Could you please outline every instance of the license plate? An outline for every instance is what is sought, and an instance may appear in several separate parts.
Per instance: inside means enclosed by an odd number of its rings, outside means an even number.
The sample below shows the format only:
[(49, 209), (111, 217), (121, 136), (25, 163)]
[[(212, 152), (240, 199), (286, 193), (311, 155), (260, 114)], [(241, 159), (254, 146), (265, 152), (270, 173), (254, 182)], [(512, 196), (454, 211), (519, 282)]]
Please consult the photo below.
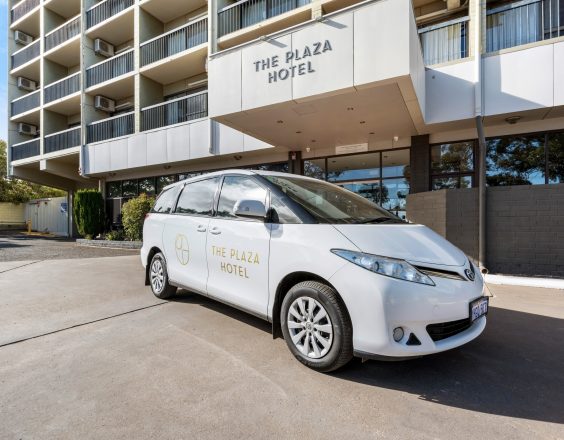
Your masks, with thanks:
[(485, 297), (482, 297), (475, 300), (470, 303), (470, 317), (472, 323), (477, 319), (487, 314), (489, 302), (489, 298)]

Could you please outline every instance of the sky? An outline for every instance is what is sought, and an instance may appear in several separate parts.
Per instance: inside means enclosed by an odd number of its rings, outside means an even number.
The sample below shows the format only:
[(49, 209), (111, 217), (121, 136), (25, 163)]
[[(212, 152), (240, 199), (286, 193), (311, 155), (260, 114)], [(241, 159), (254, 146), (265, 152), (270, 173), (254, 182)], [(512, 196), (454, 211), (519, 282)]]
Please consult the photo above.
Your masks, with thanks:
[(7, 140), (7, 120), (8, 116), (7, 89), (8, 60), (7, 55), (7, 47), (8, 5), (8, 0), (0, 0), (0, 139)]

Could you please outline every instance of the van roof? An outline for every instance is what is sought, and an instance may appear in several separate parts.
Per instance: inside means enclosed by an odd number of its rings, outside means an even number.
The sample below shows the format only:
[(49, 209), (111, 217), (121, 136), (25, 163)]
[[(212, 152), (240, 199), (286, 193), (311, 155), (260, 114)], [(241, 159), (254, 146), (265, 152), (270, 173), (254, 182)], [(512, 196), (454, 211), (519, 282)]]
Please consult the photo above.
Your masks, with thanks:
[(258, 170), (238, 169), (225, 169), (227, 170), (216, 171), (204, 174), (186, 179), (170, 184), (163, 188), (163, 190), (169, 189), (178, 185), (182, 185), (189, 182), (194, 181), (200, 180), (204, 177), (210, 177), (221, 176), (227, 174), (256, 175), (269, 176), (276, 176), (285, 177), (290, 176), (298, 178), (308, 179), (312, 179), (312, 178), (305, 176), (281, 172), (269, 171)]

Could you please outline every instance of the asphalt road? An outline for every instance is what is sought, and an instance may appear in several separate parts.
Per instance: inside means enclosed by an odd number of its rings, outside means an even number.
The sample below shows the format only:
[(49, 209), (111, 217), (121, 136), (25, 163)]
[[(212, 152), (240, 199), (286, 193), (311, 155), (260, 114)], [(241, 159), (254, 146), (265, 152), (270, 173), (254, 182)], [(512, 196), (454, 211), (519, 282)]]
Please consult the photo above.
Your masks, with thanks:
[(64, 238), (49, 238), (37, 236), (29, 236), (20, 232), (0, 231), (0, 262), (21, 261), (30, 261), (58, 259), (93, 258), (124, 255), (132, 255), (139, 252), (122, 249), (110, 249), (76, 246), (75, 241)]
[(217, 438), (365, 439), (369, 438), (426, 439), (564, 439), (564, 291), (491, 286), (495, 294), (486, 331), (478, 340), (453, 351), (413, 361), (393, 363), (355, 361), (344, 370), (328, 375), (313, 372), (294, 360), (282, 339), (273, 340), (267, 323), (205, 298), (185, 292), (175, 301), (161, 302), (143, 284), (143, 274), (137, 256), (123, 257), (0, 263), (0, 439), (140, 439)]

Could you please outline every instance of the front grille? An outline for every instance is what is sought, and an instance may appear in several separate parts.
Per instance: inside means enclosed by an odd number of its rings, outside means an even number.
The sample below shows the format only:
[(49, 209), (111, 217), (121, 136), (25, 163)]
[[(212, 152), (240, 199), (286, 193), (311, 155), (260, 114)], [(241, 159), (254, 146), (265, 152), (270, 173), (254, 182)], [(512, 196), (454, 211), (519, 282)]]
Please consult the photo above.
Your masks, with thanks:
[(442, 323), (432, 324), (426, 327), (428, 333), (433, 341), (439, 341), (448, 338), (464, 331), (468, 329), (472, 324), (469, 318), (465, 318), (465, 319), (454, 321)]

